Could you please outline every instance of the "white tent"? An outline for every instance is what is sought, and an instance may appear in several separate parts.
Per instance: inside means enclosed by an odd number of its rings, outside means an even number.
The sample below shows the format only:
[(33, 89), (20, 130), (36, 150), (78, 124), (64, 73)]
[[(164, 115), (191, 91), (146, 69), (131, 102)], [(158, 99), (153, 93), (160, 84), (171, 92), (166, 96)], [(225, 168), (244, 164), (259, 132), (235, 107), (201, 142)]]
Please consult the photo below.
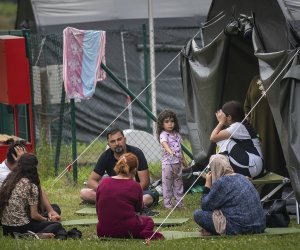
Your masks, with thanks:
[[(25, 23), (29, 24), (33, 30), (42, 31), (52, 31), (56, 29), (62, 29), (67, 26), (79, 24), (79, 26), (83, 24), (91, 26), (101, 23), (102, 30), (106, 21), (111, 28), (112, 22), (117, 22), (117, 25), (133, 25), (139, 20), (148, 18), (148, 0), (84, 0), (50, 0), (46, 1), (42, 0), (18, 0), (18, 10), (16, 28), (18, 28)], [(199, 21), (199, 16), (206, 16), (211, 2), (211, 0), (160, 0), (152, 0), (154, 19), (160, 19), (166, 24), (175, 24), (169, 19), (184, 19), (191, 24)], [(118, 22), (122, 19), (122, 23)]]

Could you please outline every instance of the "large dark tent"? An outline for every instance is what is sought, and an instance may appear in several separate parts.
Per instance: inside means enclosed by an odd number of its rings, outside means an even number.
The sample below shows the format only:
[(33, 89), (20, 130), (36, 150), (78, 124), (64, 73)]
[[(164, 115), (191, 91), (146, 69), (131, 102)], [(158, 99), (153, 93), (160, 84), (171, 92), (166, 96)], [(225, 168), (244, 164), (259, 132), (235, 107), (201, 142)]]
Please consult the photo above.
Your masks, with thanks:
[(300, 44), (300, 4), (298, 0), (271, 0), (267, 1), (251, 0), (213, 0), (205, 23), (202, 29), (203, 43), (198, 45), (193, 39), (186, 45), (181, 58), (181, 66), (186, 106), (187, 119), (192, 148), (196, 163), (205, 165), (208, 161), (208, 157), (213, 153), (213, 146), (210, 142), (209, 138), (216, 122), (214, 115), (224, 102), (230, 100), (237, 100), (243, 103), (251, 80), (254, 75), (260, 75), (264, 89), (267, 91), (266, 97), (274, 119), (292, 185), (298, 201), (300, 201), (300, 76), (299, 54)]

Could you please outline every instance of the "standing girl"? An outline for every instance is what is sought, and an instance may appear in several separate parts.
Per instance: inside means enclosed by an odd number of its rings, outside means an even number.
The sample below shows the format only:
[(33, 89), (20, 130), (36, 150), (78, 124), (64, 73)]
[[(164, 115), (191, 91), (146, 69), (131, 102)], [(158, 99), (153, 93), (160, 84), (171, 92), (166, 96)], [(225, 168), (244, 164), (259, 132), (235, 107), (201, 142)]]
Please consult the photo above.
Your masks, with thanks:
[(183, 207), (182, 201), (180, 201), (183, 195), (182, 166), (186, 166), (186, 162), (182, 152), (180, 143), (181, 141), (181, 137), (179, 133), (179, 127), (178, 120), (175, 113), (173, 111), (166, 109), (159, 114), (157, 124), (157, 135), (160, 142), (162, 146), (163, 153), (162, 162), (162, 185), (164, 201), (164, 207), (169, 209), (173, 207), (172, 198), (175, 197), (175, 203), (179, 208)]

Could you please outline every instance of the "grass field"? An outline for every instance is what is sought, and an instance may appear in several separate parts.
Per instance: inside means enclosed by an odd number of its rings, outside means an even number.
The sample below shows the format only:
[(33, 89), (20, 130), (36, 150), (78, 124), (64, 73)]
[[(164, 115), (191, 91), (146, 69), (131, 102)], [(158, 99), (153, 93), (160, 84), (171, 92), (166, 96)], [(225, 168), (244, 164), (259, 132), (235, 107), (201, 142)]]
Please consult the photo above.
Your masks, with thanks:
[(9, 30), (14, 29), (15, 25), (16, 13), (17, 9), (17, 5), (14, 3), (6, 2), (2, 2), (1, 0), (0, 5), (0, 30)]
[[(300, 241), (300, 234), (270, 235), (249, 235), (243, 236), (221, 237), (191, 238), (185, 239), (158, 241), (151, 241), (150, 247), (143, 244), (144, 240), (99, 240), (96, 236), (96, 225), (91, 226), (81, 226), (77, 228), (82, 231), (83, 235), (82, 240), (68, 240), (64, 241), (54, 240), (14, 240), (8, 237), (3, 237), (0, 228), (0, 249), (31, 249), (29, 250), (37, 249), (41, 250), (80, 249), (143, 249), (199, 249), (203, 250), (207, 249), (211, 250), (216, 249), (253, 249), (257, 250), (262, 249), (299, 249)], [(80, 167), (78, 173), (78, 184), (74, 186), (71, 173), (66, 175), (53, 186), (54, 177), (50, 178), (42, 177), (42, 186), (47, 193), (51, 202), (59, 204), (62, 209), (62, 219), (67, 220), (81, 218), (91, 218), (94, 216), (80, 216), (73, 213), (83, 207), (80, 203), (79, 192), (93, 167)], [(199, 207), (199, 202), (200, 194), (188, 194), (184, 200), (187, 210), (181, 211), (175, 210), (169, 218), (187, 217), (190, 220), (182, 226), (163, 228), (160, 230), (168, 230), (192, 232), (198, 231), (198, 227), (193, 221), (193, 211)], [(16, 5), (11, 3), (0, 2), (0, 29), (9, 30), (14, 28), (16, 9)], [(43, 164), (42, 172), (43, 176), (52, 175), (54, 171), (52, 167), (54, 162), (49, 160), (49, 151), (47, 147), (43, 146), (39, 153), (39, 159)], [(160, 166), (154, 165), (150, 171), (154, 177), (159, 177)], [(161, 203), (155, 210), (160, 211), (160, 218), (165, 218), (168, 213), (163, 208)], [(79, 164), (88, 161), (94, 164), (97, 159), (89, 157), (88, 159), (80, 159)], [(300, 228), (293, 219), (290, 226)], [(79, 145), (78, 151), (79, 153), (83, 150)], [(83, 144), (83, 148), (87, 146)]]
[[(150, 247), (145, 245), (143, 240), (99, 240), (96, 236), (96, 225), (91, 226), (81, 226), (76, 228), (82, 231), (83, 235), (82, 240), (68, 240), (64, 241), (54, 240), (14, 240), (6, 237), (0, 236), (0, 249), (41, 249), (45, 250), (50, 249), (109, 249), (145, 249), (149, 248), (154, 249), (247, 249), (299, 249), (300, 234), (272, 235), (250, 235), (242, 236), (220, 237), (192, 238), (160, 241), (151, 241)], [(65, 176), (53, 186), (53, 182), (54, 178), (50, 178), (42, 180), (42, 184), (48, 195), (51, 202), (60, 204), (62, 210), (62, 216), (63, 220), (83, 218), (93, 218), (93, 216), (80, 216), (73, 213), (84, 206), (80, 204), (79, 191), (82, 186), (83, 181), (87, 178), (91, 168), (80, 168), (78, 174), (79, 178), (77, 186), (73, 184), (71, 176)], [(192, 215), (194, 210), (199, 207), (199, 203), (200, 193), (195, 194), (188, 194), (184, 200), (187, 210), (176, 210), (171, 214), (170, 218), (177, 218), (182, 217), (189, 218), (189, 221), (181, 226), (162, 228), (159, 230), (189, 231), (193, 232), (198, 231), (198, 227), (193, 221)], [(165, 218), (168, 213), (163, 208), (161, 203), (154, 209), (160, 211), (160, 218)], [(290, 226), (300, 228), (293, 218)]]

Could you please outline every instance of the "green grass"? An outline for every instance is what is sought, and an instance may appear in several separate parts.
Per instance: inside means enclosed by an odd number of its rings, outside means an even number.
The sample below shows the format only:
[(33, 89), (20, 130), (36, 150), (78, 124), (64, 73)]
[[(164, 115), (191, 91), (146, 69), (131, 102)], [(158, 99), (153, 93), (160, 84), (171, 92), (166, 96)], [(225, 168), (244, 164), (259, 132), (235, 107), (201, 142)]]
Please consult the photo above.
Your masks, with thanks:
[(152, 241), (150, 247), (145, 246), (141, 240), (125, 240), (101, 241), (96, 239), (75, 241), (71, 240), (63, 242), (53, 240), (35, 241), (15, 241), (10, 239), (2, 240), (0, 238), (1, 245), (1, 249), (40, 249), (47, 250), (54, 249), (52, 250), (63, 249), (90, 249), (88, 250), (97, 249), (199, 249), (203, 250), (224, 249), (253, 249), (260, 250), (272, 249), (276, 250), (289, 249), (298, 249), (300, 237), (293, 237), (285, 235), (286, 236), (275, 236), (265, 237), (247, 236), (226, 238), (188, 239), (175, 240), (171, 241), (157, 242)]
[[(96, 225), (83, 227), (81, 226), (77, 228), (83, 232), (83, 238), (80, 240), (69, 240), (65, 241), (51, 240), (14, 240), (7, 237), (3, 237), (0, 231), (0, 249), (41, 249), (45, 250), (72, 249), (148, 249), (206, 249), (210, 250), (217, 249), (285, 249), (299, 249), (300, 234), (259, 236), (254, 235), (227, 237), (214, 237), (183, 239), (163, 241), (151, 241), (151, 246), (148, 247), (143, 244), (143, 240), (109, 240), (105, 241), (97, 239), (96, 234)], [(86, 180), (94, 166), (94, 162), (97, 160), (100, 153), (105, 147), (105, 143), (97, 142), (91, 147), (90, 151), (95, 153), (91, 153), (79, 160), (78, 175), (78, 185), (73, 185), (72, 172), (66, 175), (53, 186), (54, 177), (53, 160), (49, 156), (49, 150), (44, 144), (38, 153), (41, 167), (42, 181), (42, 186), (47, 193), (51, 202), (60, 204), (62, 211), (62, 216), (63, 220), (82, 218), (91, 218), (93, 217), (75, 215), (74, 212), (83, 207), (80, 203), (79, 192), (82, 187), (83, 182)], [(184, 203), (188, 209), (184, 211), (174, 211), (170, 218), (183, 217), (188, 217), (191, 219), (182, 226), (162, 228), (164, 230), (197, 231), (198, 227), (193, 221), (192, 216), (195, 209), (199, 207), (199, 194), (189, 195), (185, 197)], [(0, 29), (14, 29), (14, 25), (16, 14), (16, 4), (4, 2), (0, 2)], [(63, 158), (60, 170), (66, 167), (65, 161), (71, 162), (71, 146), (66, 146), (62, 153)], [(158, 164), (151, 164), (150, 169), (152, 177), (156, 179), (160, 177), (161, 166)], [(161, 212), (160, 217), (163, 218), (169, 213), (163, 209), (162, 203), (155, 209)], [(85, 148), (86, 144), (79, 144), (77, 150), (79, 155)], [(300, 228), (293, 219), (290, 226)], [(184, 143), (190, 150), (190, 144), (185, 140)], [(185, 157), (189, 162), (189, 157)]]
[(0, 5), (0, 30), (9, 30), (14, 29), (16, 17), (17, 6), (15, 3), (5, 2), (1, 2)]
[[(260, 236), (256, 235), (221, 237), (196, 238), (158, 241), (151, 241), (150, 249), (245, 249), (299, 249), (300, 234), (281, 235), (276, 235)], [(65, 241), (51, 240), (45, 240), (41, 241), (35, 240), (14, 240), (0, 235), (0, 243), (1, 249), (41, 249), (45, 250), (50, 249), (108, 249), (139, 249), (148, 248), (143, 244), (143, 240), (99, 240), (96, 236), (96, 225), (90, 226), (79, 226), (78, 229), (82, 231), (84, 237), (80, 240), (69, 240)], [(48, 195), (51, 202), (58, 203), (62, 209), (62, 216), (63, 220), (86, 218), (93, 218), (93, 216), (82, 216), (74, 214), (75, 211), (83, 207), (80, 203), (79, 192), (82, 187), (82, 181), (86, 177), (81, 177), (80, 175), (88, 175), (91, 169), (83, 168), (79, 172), (80, 184), (74, 185), (71, 178), (65, 176), (53, 186), (53, 179), (42, 180), (42, 184)], [(171, 214), (170, 218), (188, 217), (190, 220), (181, 226), (162, 228), (159, 230), (192, 231), (197, 231), (198, 227), (193, 221), (193, 211), (198, 208), (199, 202), (200, 194), (188, 194), (184, 200), (187, 210), (176, 210)], [(169, 212), (163, 209), (161, 202), (155, 209), (160, 211), (160, 218), (165, 218)], [(294, 226), (300, 228), (293, 219), (290, 226)]]
[[(5, 237), (0, 233), (0, 249), (41, 249), (45, 250), (52, 249), (90, 249), (141, 249), (145, 248), (156, 249), (256, 249), (299, 249), (300, 234), (281, 235), (255, 235), (224, 237), (193, 238), (161, 241), (151, 241), (150, 247), (144, 245), (142, 240), (134, 239), (122, 240), (118, 239), (114, 240), (99, 240), (96, 235), (96, 225), (89, 226), (78, 226), (77, 228), (82, 231), (83, 235), (82, 240), (69, 240), (65, 241), (51, 240), (15, 240)], [(49, 168), (53, 168), (53, 161), (49, 155), (49, 148), (45, 142), (37, 151), (40, 163), (41, 181), (43, 189), (46, 191), (51, 202), (59, 204), (62, 210), (62, 219), (67, 220), (85, 218), (93, 218), (93, 216), (84, 216), (76, 215), (75, 211), (85, 206), (79, 204), (81, 201), (79, 195), (80, 190), (83, 186), (83, 182), (87, 179), (94, 167), (94, 163), (105, 148), (106, 144), (100, 141), (92, 146), (86, 162), (81, 161), (78, 168), (78, 184), (74, 185), (72, 171), (63, 176), (54, 186), (54, 179), (52, 169), (49, 175)], [(188, 222), (180, 226), (173, 227), (161, 228), (160, 231), (166, 230), (183, 231), (187, 231), (194, 232), (199, 230), (197, 225), (193, 220), (193, 211), (199, 207), (200, 194), (189, 194), (183, 199), (187, 210), (175, 210), (169, 218), (177, 218), (181, 217), (190, 218)], [(149, 164), (151, 176), (154, 180), (161, 177), (161, 164)], [(161, 212), (159, 218), (164, 218), (168, 215), (169, 211), (165, 211), (161, 203), (154, 209)], [(63, 154), (70, 154), (71, 147), (67, 146), (63, 148)], [(78, 153), (82, 152), (86, 146), (85, 144), (78, 144)], [(295, 222), (293, 218), (290, 226), (300, 228)], [(72, 227), (66, 227), (67, 230)]]

